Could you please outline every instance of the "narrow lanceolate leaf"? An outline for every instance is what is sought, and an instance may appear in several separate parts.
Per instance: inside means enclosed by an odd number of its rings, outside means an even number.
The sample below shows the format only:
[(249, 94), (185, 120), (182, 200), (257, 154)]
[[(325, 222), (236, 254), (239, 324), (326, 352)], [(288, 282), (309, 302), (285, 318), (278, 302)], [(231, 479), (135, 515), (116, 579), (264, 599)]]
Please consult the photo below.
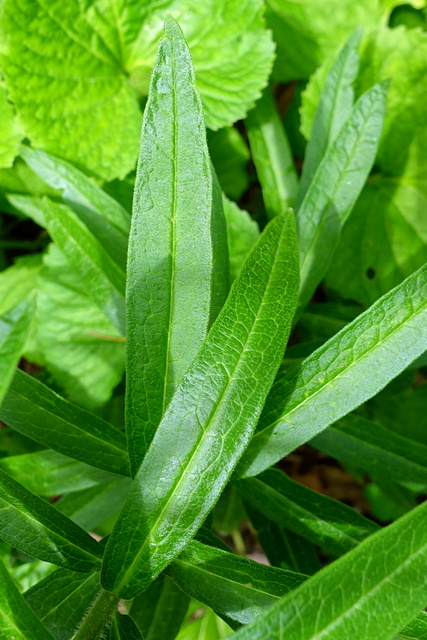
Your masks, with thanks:
[(32, 319), (32, 314), (35, 307), (33, 295), (19, 303), (7, 313), (0, 316), (0, 406), (4, 397), (22, 353), (23, 348), (29, 332)]
[(234, 283), (229, 296), (200, 351), (175, 393), (131, 488), (125, 505), (112, 533), (107, 547), (102, 579), (105, 588), (127, 598), (132, 597), (144, 589), (181, 550), (198, 529), (216, 501), (249, 440), (284, 351), (295, 307), (298, 283), (296, 239), (293, 216), (289, 213), (274, 219), (265, 230)]
[(301, 279), (299, 304), (302, 308), (310, 299), (316, 287), (325, 275), (340, 237), (341, 230), (351, 211), (368, 176), (374, 161), (382, 128), (388, 84), (378, 84), (361, 96), (353, 109), (349, 120), (344, 124), (335, 140), (327, 151), (314, 176), (298, 211), (297, 218), (298, 234), (300, 249), (300, 269)]
[(215, 251), (227, 256), (227, 240), (221, 198), (214, 198), (213, 178), (207, 146), (202, 104), (195, 85), (195, 78), (189, 51), (179, 28), (172, 18), (166, 20), (166, 33), (160, 44), (157, 62), (153, 71), (149, 98), (144, 114), (140, 155), (137, 173), (129, 247), (127, 291), (127, 375), (126, 422), (132, 471), (136, 472), (149, 445), (176, 385), (196, 355), (208, 329), (212, 301), (221, 307), (227, 291), (212, 288)]
[(83, 618), (89, 606), (94, 599), (100, 588), (99, 583), (99, 573), (93, 573), (83, 575), (63, 569), (58, 569), (24, 593), (24, 597), (26, 601), (42, 623), (49, 631), (56, 640), (68, 640)]
[(92, 537), (48, 503), (37, 497), (11, 478), (0, 469), (0, 538), (35, 558), (78, 572), (89, 572), (99, 568), (103, 549)]
[(235, 640), (280, 640), (339, 640), (355, 637), (355, 629), (360, 631), (359, 636), (366, 640), (388, 640), (427, 605), (427, 501), (396, 522), (372, 536), (356, 548), (319, 572), (272, 607), (254, 622), (236, 633)]
[(298, 188), (298, 181), (292, 155), (283, 125), (278, 114), (269, 88), (267, 88), (255, 108), (249, 113), (245, 122), (250, 143), (253, 160), (255, 164), (259, 180), (261, 184), (264, 201), (268, 217), (283, 213), (285, 209), (293, 204)]
[(240, 624), (247, 624), (256, 618), (266, 609), (304, 581), (308, 576), (267, 566), (242, 557), (192, 541), (180, 555), (166, 570), (176, 583), (185, 593), (211, 607), (220, 615)]
[(292, 480), (284, 473), (276, 469), (269, 469), (256, 478), (249, 478), (236, 482), (236, 487), (246, 501), (270, 519), (323, 548), (330, 553), (337, 555), (347, 552), (356, 546), (364, 539), (378, 530), (378, 526), (346, 505), (338, 501), (318, 493)]
[(33, 612), (22, 596), (0, 559), (0, 581), (1, 585), (0, 594), (0, 637), (5, 640), (52, 640), (54, 639)]
[[(63, 199), (78, 216), (104, 248), (109, 255), (124, 271), (126, 267), (127, 239), (129, 233), (130, 215), (126, 210), (83, 173), (65, 161), (55, 157), (44, 151), (23, 146), (21, 154), (30, 168), (34, 171), (53, 188), (61, 191)], [(23, 198), (11, 196), (11, 203), (19, 209)]]
[(347, 465), (368, 472), (371, 477), (380, 479), (386, 478), (391, 482), (408, 482), (421, 483), (427, 485), (427, 446), (404, 437), (387, 429), (376, 423), (355, 414), (351, 414), (330, 427), (314, 438), (310, 444), (320, 450), (338, 459)]
[(126, 447), (126, 440), (123, 433), (108, 423), (94, 415), (65, 400), (33, 377), (17, 370), (0, 409), (0, 419), (17, 431), (44, 445), (72, 458), (114, 473), (129, 475), (129, 464)]
[[(133, 619), (128, 615), (123, 615), (116, 612), (112, 619), (109, 631), (109, 640), (143, 640), (143, 637)], [(164, 636), (165, 639), (168, 636)]]
[(427, 636), (427, 613), (423, 612), (414, 620), (410, 623), (396, 636), (396, 640), (426, 640)]
[(174, 581), (163, 573), (141, 594), (134, 599), (130, 610), (130, 614), (137, 625), (144, 639), (151, 640), (173, 640), (176, 636), (185, 617), (189, 606), (189, 597), (176, 585)]
[(354, 100), (353, 84), (357, 75), (359, 66), (359, 58), (357, 50), (361, 37), (361, 29), (359, 28), (350, 36), (333, 63), (326, 78), (317, 109), (311, 133), (310, 140), (307, 146), (300, 183), (296, 200), (295, 210), (298, 210), (316, 171), (327, 149), (336, 137), (345, 121), (349, 118)]
[(101, 470), (95, 467), (75, 460), (52, 450), (45, 450), (31, 453), (0, 458), (0, 468), (20, 482), (29, 490), (37, 495), (49, 496), (82, 490), (104, 483), (122, 480), (118, 476), (107, 471)]
[(110, 256), (83, 222), (68, 207), (54, 203), (46, 199), (40, 200), (40, 208), (49, 234), (80, 278), (88, 294), (121, 333), (125, 334), (124, 306), (125, 286), (125, 273)]
[(389, 292), (300, 364), (287, 371), (283, 370), (278, 376), (268, 398), (255, 435), (242, 460), (238, 472), (241, 476), (256, 475), (345, 415), (374, 395), (426, 349), (427, 341), (427, 264)]

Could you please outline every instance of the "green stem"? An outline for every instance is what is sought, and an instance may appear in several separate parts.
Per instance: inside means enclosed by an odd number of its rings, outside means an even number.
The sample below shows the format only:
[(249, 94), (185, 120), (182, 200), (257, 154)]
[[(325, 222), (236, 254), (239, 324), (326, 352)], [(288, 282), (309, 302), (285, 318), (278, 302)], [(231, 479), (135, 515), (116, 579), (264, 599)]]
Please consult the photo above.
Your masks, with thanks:
[(81, 625), (70, 640), (98, 640), (116, 610), (119, 599), (118, 597), (102, 589), (101, 589), (89, 609)]

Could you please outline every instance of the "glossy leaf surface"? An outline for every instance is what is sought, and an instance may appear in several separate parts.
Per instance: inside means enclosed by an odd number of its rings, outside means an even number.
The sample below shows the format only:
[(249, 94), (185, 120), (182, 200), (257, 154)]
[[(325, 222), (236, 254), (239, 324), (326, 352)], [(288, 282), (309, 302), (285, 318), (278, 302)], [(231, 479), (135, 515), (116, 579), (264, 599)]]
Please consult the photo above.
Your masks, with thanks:
[(282, 596), (295, 588), (305, 580), (306, 576), (296, 573), (263, 565), (242, 557), (192, 541), (180, 555), (166, 570), (177, 584), (185, 593), (211, 607), (218, 613), (240, 624), (247, 624), (253, 620)]
[(316, 287), (325, 275), (340, 237), (341, 230), (349, 215), (360, 193), (374, 162), (383, 123), (388, 85), (378, 84), (361, 96), (355, 105), (348, 120), (344, 124), (320, 163), (297, 212), (297, 222), (300, 251), (301, 282), (300, 289), (300, 306), (305, 306), (310, 299)]
[(276, 469), (269, 469), (256, 478), (249, 478), (236, 483), (236, 487), (247, 502), (266, 515), (270, 519), (314, 543), (331, 553), (337, 555), (347, 552), (356, 546), (367, 537), (378, 530), (378, 526), (345, 504), (316, 492), (295, 482), (282, 472)]
[[(195, 85), (195, 78), (189, 51), (179, 27), (170, 17), (166, 22), (165, 35), (160, 44), (157, 61), (153, 71), (149, 98), (144, 115), (141, 139), (141, 148), (136, 180), (129, 248), (127, 286), (127, 363), (126, 424), (132, 473), (136, 473), (177, 384), (196, 355), (207, 332), (212, 305), (222, 305), (227, 292), (227, 286), (213, 288), (215, 252), (227, 256), (227, 239), (221, 197), (215, 198), (212, 172), (207, 146), (202, 104)], [(225, 262), (219, 265), (227, 279), (229, 265)]]
[(53, 640), (51, 635), (36, 616), (25, 601), (5, 567), (0, 559), (0, 578), (1, 582), (0, 597), (0, 637), (6, 640)]
[(35, 496), (0, 469), (0, 538), (31, 556), (57, 565), (72, 570), (80, 572), (88, 572), (99, 568), (102, 555), (102, 547), (83, 530), (45, 501)]
[(140, 468), (107, 546), (102, 579), (104, 587), (124, 597), (131, 597), (144, 589), (179, 552), (200, 526), (220, 494), (250, 437), (284, 351), (295, 307), (298, 283), (296, 238), (293, 216), (289, 213), (274, 219), (266, 229), (234, 282), (229, 296), (200, 351), (178, 388), (157, 431), (151, 446)]
[(292, 206), (298, 189), (298, 180), (291, 152), (284, 128), (277, 112), (275, 104), (269, 88), (267, 88), (253, 110), (249, 113), (245, 122), (250, 143), (253, 160), (257, 170), (257, 174), (262, 187), (263, 197), (268, 217), (282, 214), (287, 207)]
[(239, 475), (256, 475), (320, 432), (325, 428), (373, 396), (425, 350), (427, 342), (427, 266), (424, 266), (386, 295), (316, 351), (299, 365), (279, 373), (268, 398), (255, 435), (243, 457), (238, 470)]
[(346, 555), (328, 566), (284, 598), (262, 616), (235, 635), (236, 640), (263, 640), (267, 637), (272, 640), (278, 640), (284, 637), (288, 640), (340, 640), (352, 636), (363, 620), (367, 621), (363, 629), (363, 640), (388, 640), (426, 606), (427, 566), (427, 530), (425, 523), (427, 512), (426, 502), (396, 522), (372, 536)]
[(62, 569), (58, 569), (24, 593), (24, 598), (39, 619), (56, 640), (68, 640), (79, 624), (89, 606), (99, 590), (99, 574), (95, 573), (84, 575), (75, 573)]
[(129, 465), (124, 434), (96, 416), (68, 402), (37, 380), (21, 371), (17, 370), (8, 392), (0, 409), (0, 418), (7, 424), (21, 433), (65, 455), (105, 470), (129, 476)]
[(118, 613), (114, 613), (109, 631), (109, 640), (143, 640), (143, 637), (133, 619), (128, 615), (123, 615)]

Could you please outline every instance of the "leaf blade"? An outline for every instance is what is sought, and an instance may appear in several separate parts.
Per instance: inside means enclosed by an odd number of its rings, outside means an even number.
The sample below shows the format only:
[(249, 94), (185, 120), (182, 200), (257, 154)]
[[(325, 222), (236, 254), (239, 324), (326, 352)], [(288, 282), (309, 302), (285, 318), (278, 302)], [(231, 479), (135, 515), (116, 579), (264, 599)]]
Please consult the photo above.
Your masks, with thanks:
[(35, 308), (35, 301), (33, 296), (29, 296), (0, 317), (0, 406), (3, 400), (14, 374), (15, 369), (21, 356), (30, 327), (32, 319), (32, 313)]

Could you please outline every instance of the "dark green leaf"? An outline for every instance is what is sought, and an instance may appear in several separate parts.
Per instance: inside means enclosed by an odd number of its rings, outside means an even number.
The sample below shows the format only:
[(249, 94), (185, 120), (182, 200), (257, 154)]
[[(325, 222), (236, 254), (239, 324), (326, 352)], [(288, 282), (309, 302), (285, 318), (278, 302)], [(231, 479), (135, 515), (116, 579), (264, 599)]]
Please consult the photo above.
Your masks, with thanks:
[(385, 478), (393, 482), (408, 482), (421, 483), (427, 485), (427, 447), (394, 433), (378, 424), (355, 414), (352, 414), (333, 425), (317, 436), (310, 442), (313, 446), (341, 461), (346, 465), (366, 471), (373, 478)]
[(103, 577), (104, 586), (124, 597), (131, 597), (143, 590), (180, 551), (202, 523), (220, 494), (249, 439), (283, 354), (294, 312), (298, 284), (295, 228), (292, 213), (276, 217), (265, 230), (234, 283), (229, 296), (200, 351), (177, 390), (135, 479), (124, 508), (107, 545)]
[(0, 637), (4, 640), (52, 640), (52, 636), (42, 624), (27, 604), (17, 588), (0, 559), (0, 579), (1, 583), (0, 596)]
[(184, 592), (214, 609), (218, 614), (241, 624), (248, 624), (281, 597), (296, 587), (305, 580), (307, 576), (260, 564), (246, 558), (192, 541), (167, 569), (167, 572)]
[(257, 173), (262, 189), (265, 206), (269, 218), (284, 212), (286, 208), (293, 204), (298, 188), (298, 180), (291, 152), (284, 128), (277, 112), (275, 104), (269, 88), (267, 88), (253, 110), (248, 115), (245, 121), (251, 148), (253, 160), (257, 169)]
[(189, 599), (187, 595), (177, 587), (171, 579), (163, 574), (154, 581), (145, 592), (136, 597), (132, 603), (130, 614), (140, 630), (144, 640), (173, 640), (177, 634), (188, 609)]
[[(132, 618), (128, 615), (123, 615), (116, 612), (113, 617), (111, 622), (111, 626), (109, 630), (109, 640), (144, 640), (139, 631), (137, 626)], [(163, 636), (163, 638), (168, 638), (168, 640), (173, 640), (172, 636)]]
[(60, 568), (25, 592), (24, 597), (30, 607), (56, 640), (68, 640), (81, 621), (89, 606), (96, 596), (100, 588), (99, 583), (99, 573), (92, 573), (87, 575), (77, 574)]
[(348, 506), (326, 496), (320, 494), (292, 480), (284, 473), (276, 469), (269, 469), (256, 478), (249, 478), (236, 482), (236, 487), (246, 501), (273, 521), (318, 545), (330, 553), (338, 555), (346, 552), (352, 549), (368, 536), (378, 531), (378, 526)]
[(236, 278), (248, 254), (256, 243), (259, 237), (259, 230), (258, 225), (250, 216), (247, 211), (240, 209), (237, 204), (229, 200), (224, 195), (223, 199), (224, 213), (227, 225), (230, 267), (230, 274), (232, 282)]
[(279, 374), (268, 398), (255, 435), (243, 457), (238, 470), (239, 475), (256, 475), (320, 432), (325, 428), (373, 396), (425, 350), (427, 341), (427, 264), (381, 299), (310, 356), (301, 364)]
[(125, 437), (123, 433), (98, 417), (68, 402), (31, 376), (17, 370), (8, 392), (0, 409), (0, 418), (7, 424), (21, 433), (63, 454), (110, 472), (129, 475), (129, 467)]
[(339, 640), (354, 637), (356, 633), (365, 640), (388, 640), (426, 606), (427, 568), (427, 501), (396, 522), (367, 539), (356, 548), (322, 570), (284, 598), (254, 622), (235, 634), (236, 640), (278, 640), (285, 637), (289, 640)]
[(421, 613), (418, 617), (403, 629), (396, 637), (396, 639), (409, 640), (427, 640), (427, 613)]
[(22, 455), (0, 458), (0, 468), (7, 472), (11, 477), (19, 481), (30, 491), (38, 495), (57, 495), (80, 490), (95, 486), (101, 483), (105, 483), (120, 480), (117, 476), (84, 463), (75, 461), (69, 457), (51, 450), (47, 450)]
[(320, 163), (328, 148), (338, 135), (341, 128), (350, 116), (354, 100), (353, 84), (357, 75), (359, 64), (357, 50), (361, 37), (361, 31), (359, 27), (349, 38), (335, 59), (327, 76), (318, 104), (309, 142), (307, 146), (300, 183), (296, 200), (296, 209), (299, 209), (306, 193)]
[(102, 547), (82, 529), (42, 499), (35, 496), (0, 469), (0, 538), (31, 556), (57, 565), (72, 570), (80, 572), (88, 572), (99, 568), (102, 555)]
[[(148, 448), (163, 414), (178, 383), (197, 353), (207, 333), (212, 306), (221, 307), (227, 293), (226, 287), (215, 287), (216, 253), (226, 256), (227, 242), (221, 197), (216, 191), (207, 146), (202, 104), (195, 85), (195, 78), (189, 51), (178, 25), (170, 17), (166, 22), (166, 34), (160, 44), (158, 57), (152, 76), (149, 99), (144, 114), (139, 161), (136, 180), (129, 248), (127, 292), (127, 358), (126, 423), (132, 472), (136, 472)], [(217, 265), (228, 277), (228, 263)]]

